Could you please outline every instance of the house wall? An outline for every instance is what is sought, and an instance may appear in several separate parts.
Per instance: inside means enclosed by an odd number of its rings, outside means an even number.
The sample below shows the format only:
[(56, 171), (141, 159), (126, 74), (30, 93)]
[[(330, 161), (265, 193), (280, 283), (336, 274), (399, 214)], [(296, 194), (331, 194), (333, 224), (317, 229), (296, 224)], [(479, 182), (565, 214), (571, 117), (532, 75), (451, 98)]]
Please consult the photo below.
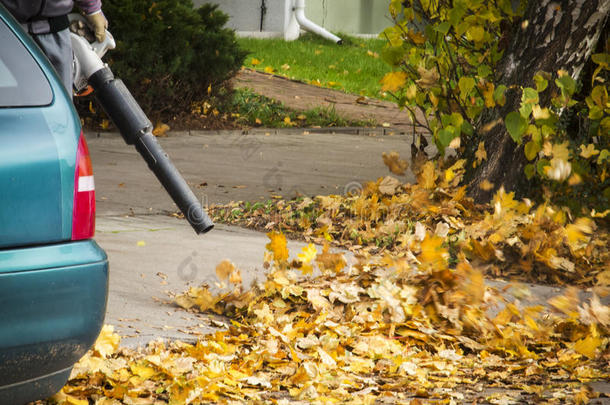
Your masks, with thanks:
[[(392, 23), (388, 18), (388, 7), (390, 0), (306, 0), (306, 16), (312, 21), (333, 32), (342, 32), (350, 34), (377, 34)], [(220, 9), (230, 16), (228, 26), (238, 31), (260, 31), (261, 9), (262, 0), (194, 0), (194, 4), (198, 6), (207, 2), (218, 4)], [(284, 26), (284, 16), (285, 0), (264, 0), (267, 10), (264, 18), (262, 31), (275, 32), (283, 32)]]

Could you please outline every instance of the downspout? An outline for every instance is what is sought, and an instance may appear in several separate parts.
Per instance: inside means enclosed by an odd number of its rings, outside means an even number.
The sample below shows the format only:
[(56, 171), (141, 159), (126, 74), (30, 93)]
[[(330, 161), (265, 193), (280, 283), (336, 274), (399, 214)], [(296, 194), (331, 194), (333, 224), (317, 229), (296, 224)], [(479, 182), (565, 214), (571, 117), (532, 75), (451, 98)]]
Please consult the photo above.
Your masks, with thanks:
[(307, 19), (305, 15), (305, 0), (295, 0), (294, 7), (294, 14), (299, 25), (305, 30), (313, 33), (330, 40), (340, 45), (343, 43), (342, 39)]
[(264, 20), (267, 10), (266, 4), (265, 0), (261, 0), (261, 5), (260, 10), (261, 8), (260, 25), (260, 31), (263, 32)]

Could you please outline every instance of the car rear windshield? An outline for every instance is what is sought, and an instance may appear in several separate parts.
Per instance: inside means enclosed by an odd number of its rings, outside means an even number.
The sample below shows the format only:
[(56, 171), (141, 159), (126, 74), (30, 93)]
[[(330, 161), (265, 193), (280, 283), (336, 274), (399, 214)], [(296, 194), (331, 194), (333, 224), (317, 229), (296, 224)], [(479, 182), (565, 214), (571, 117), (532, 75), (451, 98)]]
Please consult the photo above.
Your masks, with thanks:
[(24, 45), (10, 29), (0, 17), (0, 108), (7, 107), (20, 107), (41, 106), (51, 104), (53, 97), (51, 87), (42, 70)]

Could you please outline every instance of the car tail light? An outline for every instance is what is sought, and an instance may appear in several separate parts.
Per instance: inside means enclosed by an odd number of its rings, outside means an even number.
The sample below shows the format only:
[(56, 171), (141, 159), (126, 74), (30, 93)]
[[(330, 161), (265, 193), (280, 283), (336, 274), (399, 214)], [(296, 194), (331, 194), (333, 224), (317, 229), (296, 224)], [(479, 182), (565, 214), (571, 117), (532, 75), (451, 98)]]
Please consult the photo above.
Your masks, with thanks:
[(78, 240), (91, 238), (94, 236), (95, 222), (95, 191), (93, 173), (89, 151), (84, 136), (81, 131), (78, 144), (75, 175), (74, 192), (73, 218), (72, 225), (72, 240)]

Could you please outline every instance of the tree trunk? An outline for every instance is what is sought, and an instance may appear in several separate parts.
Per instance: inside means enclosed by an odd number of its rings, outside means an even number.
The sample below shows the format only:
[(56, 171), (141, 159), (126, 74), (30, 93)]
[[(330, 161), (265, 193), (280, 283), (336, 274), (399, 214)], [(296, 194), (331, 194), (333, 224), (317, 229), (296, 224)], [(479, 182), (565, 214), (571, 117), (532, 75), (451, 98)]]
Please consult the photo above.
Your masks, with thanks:
[[(512, 39), (497, 67), (499, 83), (507, 86), (505, 105), (489, 111), (480, 118), (477, 128), (486, 150), (488, 159), (470, 173), (468, 189), (469, 193), (477, 202), (488, 202), (501, 186), (507, 191), (523, 192), (527, 181), (524, 174), (524, 168), (527, 163), (522, 145), (517, 145), (507, 132), (503, 119), (508, 113), (519, 109), (521, 98), (519, 87), (535, 87), (532, 79), (536, 72), (543, 71), (556, 75), (558, 70), (562, 69), (568, 72), (574, 79), (578, 78), (585, 64), (595, 47), (610, 10), (610, 0), (562, 0), (558, 1), (544, 0), (535, 1), (531, 0), (521, 22), (513, 28)], [(540, 105), (549, 104), (554, 85), (549, 81), (549, 88), (540, 94)], [(484, 190), (480, 186), (485, 179), (495, 186), (490, 190)]]

